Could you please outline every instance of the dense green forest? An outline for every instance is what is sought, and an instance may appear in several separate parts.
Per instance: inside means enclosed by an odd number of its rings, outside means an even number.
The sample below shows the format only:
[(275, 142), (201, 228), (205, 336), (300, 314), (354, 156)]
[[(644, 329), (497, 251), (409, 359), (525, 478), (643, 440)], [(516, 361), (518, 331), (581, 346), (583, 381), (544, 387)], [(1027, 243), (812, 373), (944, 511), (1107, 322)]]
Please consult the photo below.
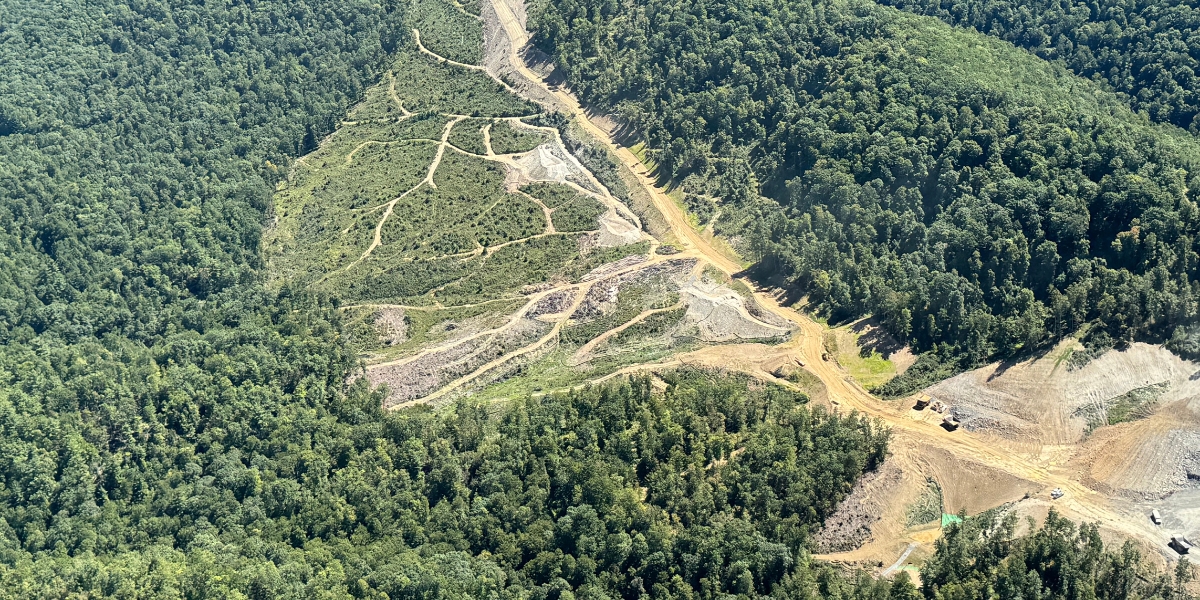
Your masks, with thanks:
[(1098, 1), (1066, 0), (993, 0), (971, 1), (933, 0), (880, 0), (884, 4), (940, 18), (951, 24), (973, 28), (1027, 49), (1043, 59), (1061, 61), (1077, 74), (1102, 81), (1119, 93), (1137, 110), (1147, 112), (1151, 119), (1200, 133), (1200, 34), (1200, 6), (1181, 0)]
[(396, 3), (265, 2), (216, 6), (165, 0), (130, 4), (114, 2), (68, 2), (57, 6), (15, 1), (0, 4), (0, 152), (0, 220), (4, 221), (1, 278), (0, 341), (27, 343), (36, 339), (74, 341), (116, 335), (148, 343), (168, 332), (173, 304), (191, 298), (200, 299), (250, 280), (259, 261), (258, 246), (270, 192), (290, 160), (333, 129), (334, 120), (375, 81), (402, 28)]
[[(277, 309), (278, 328), (309, 333), (304, 347), (285, 339), (226, 357), (239, 340), (210, 340), (210, 362), (225, 362), (226, 374), (213, 374), (194, 366), (176, 375), (139, 374), (156, 382), (166, 413), (111, 447), (88, 446), (89, 431), (72, 432), (62, 413), (10, 401), (4, 420), (13, 428), (38, 433), (37, 440), (5, 440), (8, 451), (22, 451), (30, 462), (7, 465), (8, 491), (25, 495), (20, 504), (7, 497), (0, 589), (37, 596), (95, 594), (134, 597), (356, 597), (426, 598), (565, 597), (693, 597), (811, 590), (823, 568), (809, 569), (803, 554), (808, 533), (832, 511), (860, 473), (879, 464), (886, 452), (886, 434), (857, 416), (843, 417), (803, 407), (803, 398), (778, 388), (756, 388), (740, 377), (687, 373), (669, 377), (666, 394), (653, 393), (649, 379), (514, 404), (493, 419), (486, 406), (461, 403), (447, 416), (423, 409), (386, 413), (364, 384), (338, 393), (339, 364), (313, 365), (294, 393), (284, 395), (244, 379), (286, 380), (261, 358), (274, 355), (293, 361), (331, 342), (326, 322), (312, 322), (312, 308), (284, 302)], [(62, 492), (49, 499), (37, 484), (54, 470), (51, 448), (63, 464)], [(205, 388), (225, 391), (211, 402), (188, 405), (188, 393)], [(111, 460), (130, 453), (137, 469), (116, 470)], [(298, 323), (296, 308), (311, 320)], [(14, 477), (22, 470), (36, 479)]]
[(380, 391), (348, 380), (357, 366), (336, 301), (289, 285), (266, 286), (260, 242), (273, 190), (297, 156), (310, 150), (391, 66), (405, 38), (408, 3), (311, 0), (202, 3), (168, 0), (42, 3), (0, 0), (0, 313), (0, 598), (530, 598), (554, 600), (617, 598), (960, 598), (992, 585), (1001, 597), (1076, 598), (1080, 589), (1114, 600), (1130, 589), (1147, 597), (1180, 598), (1179, 578), (1153, 576), (1131, 556), (1102, 551), (1092, 531), (1056, 521), (1029, 538), (980, 518), (948, 533), (920, 589), (901, 576), (893, 582), (847, 576), (808, 558), (809, 537), (860, 477), (886, 457), (888, 433), (864, 418), (808, 408), (802, 395), (724, 374), (695, 371), (663, 374), (664, 390), (641, 378), (495, 407), (463, 401), (447, 410), (382, 411)]
[(1117, 553), (1105, 549), (1096, 525), (1076, 526), (1051, 509), (1042, 527), (1023, 537), (1013, 536), (1018, 524), (1015, 515), (1001, 515), (992, 510), (948, 528), (936, 543), (935, 555), (921, 569), (921, 587), (925, 598), (956, 599), (991, 598), (1006, 599), (1029, 598), (1145, 598), (1182, 599), (1190, 597), (1185, 587), (1192, 578), (1194, 569), (1186, 559), (1176, 563), (1173, 573), (1147, 576), (1140, 565), (1142, 558), (1129, 541)]
[(1178, 129), (1149, 124), (1100, 87), (1002, 42), (862, 0), (759, 0), (623, 3), (595, 0), (542, 2), (532, 13), (539, 44), (553, 52), (581, 97), (601, 109), (618, 111), (647, 140), (664, 175), (691, 193), (719, 196), (725, 207), (716, 231), (740, 238), (762, 275), (784, 275), (835, 321), (873, 312), (893, 335), (923, 351), (937, 349), (929, 361), (960, 361), (964, 365), (1036, 349), (1092, 324), (1087, 343), (1096, 347), (1136, 338), (1167, 339), (1195, 319), (1200, 291), (1199, 238), (1200, 144)]

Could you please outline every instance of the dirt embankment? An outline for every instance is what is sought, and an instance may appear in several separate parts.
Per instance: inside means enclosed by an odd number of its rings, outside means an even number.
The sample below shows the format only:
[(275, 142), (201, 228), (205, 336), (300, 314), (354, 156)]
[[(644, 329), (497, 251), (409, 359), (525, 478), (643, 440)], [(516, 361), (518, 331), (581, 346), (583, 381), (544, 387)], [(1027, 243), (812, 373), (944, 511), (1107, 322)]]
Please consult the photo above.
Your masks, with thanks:
[(687, 300), (688, 310), (686, 316), (689, 321), (696, 324), (701, 333), (701, 339), (708, 341), (726, 341), (763, 339), (786, 336), (791, 332), (787, 327), (771, 324), (761, 320), (747, 310), (744, 299), (735, 291), (728, 286), (695, 279), (681, 289), (681, 293)]
[(998, 437), (1012, 449), (1033, 454), (1054, 453), (1078, 470), (1083, 482), (1103, 493), (1132, 498), (1158, 497), (1200, 485), (1187, 475), (1200, 458), (1200, 365), (1183, 360), (1160, 347), (1137, 343), (1126, 349), (1109, 351), (1076, 371), (1066, 368), (1071, 346), (1069, 342), (1043, 356), (1011, 364), (1001, 363), (959, 375), (926, 390), (933, 399), (943, 402), (968, 430)]

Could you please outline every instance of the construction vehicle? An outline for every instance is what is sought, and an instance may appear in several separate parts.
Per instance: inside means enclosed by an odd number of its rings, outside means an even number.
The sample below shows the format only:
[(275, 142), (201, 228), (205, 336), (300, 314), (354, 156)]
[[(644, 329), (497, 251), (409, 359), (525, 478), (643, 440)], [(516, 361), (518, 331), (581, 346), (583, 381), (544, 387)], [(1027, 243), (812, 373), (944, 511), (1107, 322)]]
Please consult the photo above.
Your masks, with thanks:
[(946, 430), (950, 431), (954, 431), (960, 426), (960, 422), (952, 415), (947, 415), (943, 420), (942, 425)]
[(924, 409), (929, 406), (932, 399), (929, 395), (925, 394), (921, 394), (917, 399), (915, 404), (914, 409), (919, 411)]
[(1153, 509), (1150, 516), (1152, 521), (1155, 525), (1161, 525), (1161, 516), (1158, 510)]
[(1055, 500), (1062, 498), (1066, 493), (1060, 488), (1054, 488), (1050, 493), (1051, 498)]
[(1179, 554), (1184, 555), (1188, 554), (1190, 550), (1193, 546), (1189, 540), (1182, 535), (1171, 537), (1169, 546)]

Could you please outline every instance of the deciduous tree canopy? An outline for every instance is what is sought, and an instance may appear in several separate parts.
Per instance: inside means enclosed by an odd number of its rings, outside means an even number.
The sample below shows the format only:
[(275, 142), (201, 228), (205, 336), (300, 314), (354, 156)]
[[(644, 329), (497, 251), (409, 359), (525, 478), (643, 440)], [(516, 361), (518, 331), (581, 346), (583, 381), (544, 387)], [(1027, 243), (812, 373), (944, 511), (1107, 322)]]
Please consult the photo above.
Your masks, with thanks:
[(925, 351), (946, 344), (945, 357), (965, 357), (967, 364), (1037, 348), (1096, 321), (1111, 339), (1165, 338), (1196, 316), (1200, 267), (1197, 242), (1200, 145), (1181, 130), (1148, 124), (1109, 92), (1004, 43), (862, 0), (785, 2), (773, 0), (619, 3), (596, 0), (548, 2), (533, 12), (538, 42), (553, 52), (583, 99), (606, 110), (615, 109), (645, 136), (665, 174), (692, 191), (717, 195), (727, 205), (716, 231), (739, 237), (762, 273), (786, 275), (835, 319), (874, 313), (891, 333)]
[[(260, 237), (271, 191), (298, 154), (312, 148), (380, 75), (403, 37), (406, 3), (311, 0), (197, 3), (171, 0), (42, 3), (0, 0), (0, 265), (0, 598), (581, 598), (934, 598), (997, 583), (995, 558), (1023, 577), (1021, 591), (1057, 599), (1084, 587), (1107, 599), (1125, 588), (1148, 594), (1179, 594), (1175, 579), (1137, 580), (1146, 570), (1097, 551), (1090, 529), (1080, 534), (1056, 521), (1029, 541), (1011, 540), (1012, 529), (961, 529), (940, 546), (924, 588), (846, 576), (808, 559), (808, 537), (848, 493), (856, 479), (886, 457), (888, 433), (864, 418), (809, 408), (804, 396), (747, 379), (698, 371), (663, 373), (664, 390), (643, 377), (493, 407), (464, 401), (446, 409), (381, 410), (381, 394), (356, 377), (359, 358), (349, 350), (337, 300), (263, 283)], [(1120, 268), (1081, 258), (1083, 272), (1161, 293), (1163, 318), (1174, 319), (1194, 269), (1186, 186), (1182, 144), (1114, 118), (1066, 123), (1030, 111), (1028, 119), (1000, 119), (985, 94), (969, 110), (929, 121), (910, 114), (914, 127), (1042, 127), (1061, 134), (1064, 147), (1124, 148), (1094, 164), (1115, 183), (1077, 184), (1110, 195), (1115, 219), (1140, 218), (1109, 253)], [(722, 124), (713, 150), (669, 159), (680, 174), (711, 163), (733, 197), (763, 154)], [(800, 191), (789, 214), (772, 207), (759, 243), (782, 264), (802, 255), (766, 233), (815, 222), (836, 230), (844, 217), (813, 221)], [(1070, 203), (1043, 227), (1074, 252), (1117, 225), (1082, 219)], [(972, 159), (962, 182), (996, 169), (992, 133), (962, 134), (952, 130), (937, 141)], [(1001, 258), (1002, 247), (985, 255), (999, 285), (1028, 278), (1030, 259)], [(967, 183), (957, 183), (996, 228), (1025, 222)], [(1070, 579), (1039, 562), (1044, 548), (1084, 547), (1095, 561), (1061, 560), (1073, 569)], [(934, 204), (881, 187), (877, 197), (909, 197), (915, 232), (933, 230)], [(777, 178), (780, 190), (806, 190), (825, 180), (797, 172)], [(1032, 229), (1011, 245), (1051, 261)], [(828, 268), (831, 307), (850, 276)], [(852, 174), (803, 168), (851, 187)], [(734, 92), (749, 115), (767, 102)], [(1158, 331), (1140, 313), (1122, 327)], [(828, 252), (840, 261), (848, 246), (836, 239)], [(1101, 295), (1098, 311), (1123, 309)], [(819, 273), (795, 267), (792, 272), (819, 282)], [(1047, 167), (1032, 153), (1027, 172)]]
[(1172, 124), (1200, 134), (1200, 32), (1200, 6), (1180, 0), (1103, 1), (1057, 0), (1009, 1), (883, 0), (883, 4), (940, 18), (948, 23), (976, 29), (1027, 49), (1043, 59), (1060, 61), (1081, 76), (1101, 80), (1115, 90), (1137, 110), (1147, 112), (1154, 121)]
[(1119, 552), (1105, 551), (1097, 525), (1076, 526), (1051, 509), (1042, 528), (1023, 537), (1013, 535), (1018, 521), (1012, 514), (1002, 517), (991, 511), (946, 528), (944, 537), (936, 543), (935, 554), (922, 570), (922, 591), (927, 598), (1180, 598), (1189, 598), (1185, 586), (1191, 579), (1193, 569), (1185, 559), (1177, 563), (1173, 573), (1152, 577), (1138, 576), (1142, 559), (1131, 543), (1126, 543)]

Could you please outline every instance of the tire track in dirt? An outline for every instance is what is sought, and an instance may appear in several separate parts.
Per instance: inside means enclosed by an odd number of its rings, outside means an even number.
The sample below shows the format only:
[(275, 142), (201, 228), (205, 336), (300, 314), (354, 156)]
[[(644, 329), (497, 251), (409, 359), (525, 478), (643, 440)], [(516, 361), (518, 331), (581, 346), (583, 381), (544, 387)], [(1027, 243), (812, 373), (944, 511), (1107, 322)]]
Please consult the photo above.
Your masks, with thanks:
[(404, 120), (413, 116), (413, 114), (405, 108), (396, 90), (396, 80), (393, 72), (390, 69), (387, 73), (389, 81), (389, 94), (391, 98), (395, 103), (403, 115), (397, 122)]
[(511, 317), (508, 323), (497, 329), (478, 333), (464, 339), (422, 352), (416, 356), (371, 366), (368, 370), (407, 364), (434, 351), (451, 349), (471, 339), (476, 339), (485, 335), (499, 333), (515, 326), (539, 300), (549, 295), (572, 289), (575, 293), (571, 306), (561, 312), (549, 332), (534, 342), (494, 359), (465, 375), (446, 384), (428, 395), (392, 406), (396, 409), (435, 401), (478, 379), (494, 369), (504, 365), (512, 360), (536, 351), (557, 340), (560, 332), (572, 315), (587, 298), (589, 290), (598, 283), (669, 260), (678, 260), (677, 254), (670, 256), (657, 256), (630, 266), (607, 273), (602, 277), (574, 284), (559, 285), (531, 296), (531, 300)]
[(486, 156), (495, 156), (495, 153), (492, 147), (490, 133), (493, 123), (489, 122), (481, 128), (481, 130)]
[(434, 175), (444, 155), (445, 150), (448, 145), (448, 139), (453, 128), (458, 123), (466, 117), (459, 117), (448, 122), (444, 128), (436, 154), (428, 169), (426, 177), (416, 185), (388, 203), (385, 211), (375, 229), (372, 242), (360, 257), (345, 268), (344, 271), (348, 271), (369, 257), (376, 248), (381, 245), (381, 234), (383, 226), (390, 217), (396, 204), (402, 199), (418, 189), (424, 184), (434, 189), (438, 189), (434, 180)]
[(542, 201), (522, 191), (518, 190), (518, 194), (537, 204), (543, 212), (543, 215), (546, 222), (546, 227), (544, 234), (551, 234), (558, 233), (553, 223), (552, 216), (554, 210), (545, 205)]

